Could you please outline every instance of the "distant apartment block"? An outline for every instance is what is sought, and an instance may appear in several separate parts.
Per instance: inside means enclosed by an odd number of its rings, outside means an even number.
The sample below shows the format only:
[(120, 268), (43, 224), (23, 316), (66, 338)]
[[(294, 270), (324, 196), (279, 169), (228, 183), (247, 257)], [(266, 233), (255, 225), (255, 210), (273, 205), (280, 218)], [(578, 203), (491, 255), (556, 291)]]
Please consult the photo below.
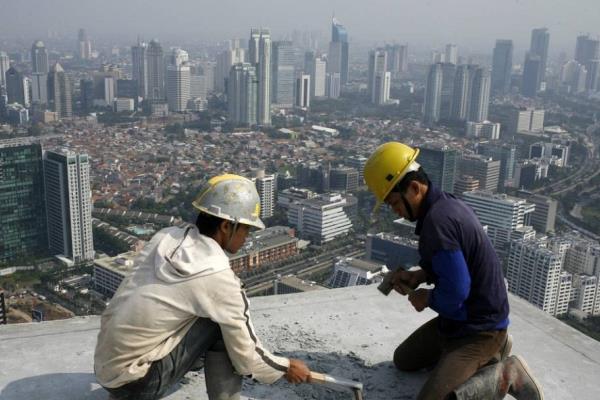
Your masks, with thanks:
[(281, 261), (298, 254), (298, 240), (294, 235), (294, 230), (288, 227), (278, 226), (273, 226), (262, 231), (252, 232), (248, 238), (243, 248), (237, 253), (233, 255), (229, 254), (230, 263), (232, 270), (237, 273), (244, 271), (249, 271), (257, 269), (266, 264), (274, 262)]
[(525, 299), (544, 311), (554, 316), (565, 314), (568, 310), (568, 306), (571, 294), (570, 274), (562, 271), (561, 257), (550, 249), (543, 240), (518, 240), (511, 242), (509, 251), (506, 277), (508, 281), (509, 291)]

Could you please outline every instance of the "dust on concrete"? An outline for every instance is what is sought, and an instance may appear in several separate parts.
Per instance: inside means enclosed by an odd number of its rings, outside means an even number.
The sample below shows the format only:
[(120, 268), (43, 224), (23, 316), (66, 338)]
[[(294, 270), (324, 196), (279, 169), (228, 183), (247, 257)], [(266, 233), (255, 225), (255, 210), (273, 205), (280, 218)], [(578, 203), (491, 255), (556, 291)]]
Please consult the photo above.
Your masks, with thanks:
[[(422, 382), (423, 374), (410, 375), (399, 373), (391, 361), (375, 364), (368, 363), (355, 352), (341, 353), (337, 349), (337, 335), (353, 334), (349, 332), (340, 332), (334, 336), (323, 338), (315, 330), (303, 328), (298, 322), (289, 324), (271, 325), (256, 330), (263, 343), (276, 354), (291, 358), (303, 360), (311, 370), (350, 380), (360, 381), (363, 385), (363, 396), (364, 400), (381, 399), (414, 399)], [(293, 385), (282, 379), (272, 385), (264, 385), (249, 379), (244, 379), (242, 390), (242, 398), (254, 400), (292, 400), (309, 399), (332, 400), (346, 400), (354, 398), (352, 392), (348, 389), (316, 384), (307, 384)], [(197, 389), (204, 390), (204, 377), (202, 372), (188, 374), (184, 382), (193, 383)]]

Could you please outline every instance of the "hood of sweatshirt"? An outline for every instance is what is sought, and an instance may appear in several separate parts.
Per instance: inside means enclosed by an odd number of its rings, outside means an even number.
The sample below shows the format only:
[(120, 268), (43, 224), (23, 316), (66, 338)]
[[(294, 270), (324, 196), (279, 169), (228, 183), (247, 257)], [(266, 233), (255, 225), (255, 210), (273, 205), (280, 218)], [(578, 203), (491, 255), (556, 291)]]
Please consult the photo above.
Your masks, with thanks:
[(218, 243), (213, 238), (200, 234), (196, 226), (187, 226), (182, 228), (174, 227), (163, 229), (157, 235), (162, 235), (156, 238), (158, 242), (155, 249), (154, 264), (156, 276), (164, 282), (174, 283), (212, 274), (230, 268), (229, 259)]

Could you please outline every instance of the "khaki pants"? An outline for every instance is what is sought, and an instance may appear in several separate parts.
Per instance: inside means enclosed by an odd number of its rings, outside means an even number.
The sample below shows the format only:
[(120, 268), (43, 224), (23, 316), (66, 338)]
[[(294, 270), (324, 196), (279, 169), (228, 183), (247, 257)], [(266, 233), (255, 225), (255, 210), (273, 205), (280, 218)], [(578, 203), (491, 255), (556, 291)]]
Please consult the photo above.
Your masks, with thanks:
[(397, 368), (403, 371), (414, 371), (433, 366), (431, 374), (417, 397), (418, 400), (444, 400), (453, 390), (472, 376), (477, 370), (490, 362), (499, 352), (506, 338), (507, 330), (482, 332), (464, 337), (454, 338), (445, 337), (440, 334), (438, 328), (438, 318), (436, 317), (423, 325), (398, 346), (394, 354), (394, 362)]

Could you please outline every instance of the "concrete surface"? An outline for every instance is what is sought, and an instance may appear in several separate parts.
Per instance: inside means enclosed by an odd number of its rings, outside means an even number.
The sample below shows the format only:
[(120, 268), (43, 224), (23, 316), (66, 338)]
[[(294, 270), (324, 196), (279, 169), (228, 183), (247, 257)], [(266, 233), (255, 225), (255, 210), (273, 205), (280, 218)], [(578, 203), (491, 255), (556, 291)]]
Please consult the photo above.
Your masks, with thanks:
[[(421, 324), (434, 316), (434, 312), (415, 313), (406, 299), (393, 292), (388, 298), (381, 295), (374, 286), (367, 286), (251, 299), (254, 322), (263, 342), (273, 351), (305, 360), (312, 369), (363, 382), (366, 399), (413, 399), (428, 373), (407, 374), (396, 371), (391, 364), (391, 356), (397, 344)], [(107, 399), (107, 393), (94, 381), (92, 361), (99, 321), (98, 316), (51, 322), (0, 326), (0, 400), (68, 400)], [(547, 400), (596, 400), (600, 398), (600, 344), (521, 300), (511, 296), (511, 333), (514, 338), (513, 353), (523, 355), (544, 387)], [(351, 394), (306, 384), (294, 386), (283, 381), (271, 386), (245, 381), (243, 391), (244, 398), (281, 400), (310, 399), (351, 399)], [(166, 398), (170, 400), (206, 399), (203, 373), (189, 374)]]

